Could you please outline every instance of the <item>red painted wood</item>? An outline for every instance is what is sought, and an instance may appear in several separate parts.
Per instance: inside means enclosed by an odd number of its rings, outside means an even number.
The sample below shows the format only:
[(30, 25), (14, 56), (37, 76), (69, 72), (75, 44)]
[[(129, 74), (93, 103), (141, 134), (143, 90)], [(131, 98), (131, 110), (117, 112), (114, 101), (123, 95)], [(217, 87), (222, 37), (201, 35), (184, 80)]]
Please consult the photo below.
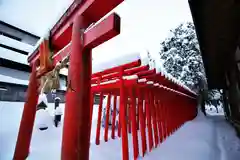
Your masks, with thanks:
[[(102, 76), (108, 74), (114, 73), (115, 72), (119, 72), (120, 69), (129, 69), (135, 67), (137, 67), (141, 65), (141, 61), (139, 60), (135, 61), (134, 61), (130, 63), (124, 64), (123, 65), (110, 68), (103, 71), (92, 74), (92, 78)], [(123, 72), (122, 75), (124, 75), (124, 71), (121, 72)]]
[(146, 66), (141, 66), (133, 68), (128, 69), (124, 71), (124, 75), (132, 75), (142, 71), (147, 71), (149, 69), (149, 65), (144, 65)]
[(130, 91), (129, 89), (129, 93), (131, 101), (130, 110), (131, 110), (130, 115), (131, 113), (131, 120), (132, 128), (131, 126), (132, 132), (133, 147), (134, 159), (136, 160), (139, 155), (138, 139), (137, 125), (136, 116), (136, 96), (134, 88), (133, 87)]
[(158, 131), (157, 122), (156, 109), (155, 102), (155, 98), (152, 92), (151, 94), (151, 98), (152, 112), (153, 121), (154, 135), (155, 149), (157, 147), (159, 142), (158, 141)]
[[(126, 114), (126, 89), (124, 85), (124, 81), (121, 77), (120, 82), (121, 83), (120, 90), (120, 116), (121, 128), (122, 134), (121, 132), (122, 140), (122, 160), (129, 160), (128, 143), (128, 137), (126, 121), (125, 116), (126, 118), (125, 112)], [(123, 75), (123, 70), (121, 70), (120, 75)]]
[(153, 70), (142, 71), (138, 73), (137, 74), (139, 78), (144, 78), (149, 75), (155, 74), (156, 72), (156, 70), (155, 69), (151, 69)]
[(110, 112), (111, 104), (111, 96), (113, 95), (109, 94), (108, 95), (107, 103), (106, 110), (106, 117), (105, 124), (104, 137), (104, 141), (107, 142), (108, 140), (108, 135), (109, 121)]
[(83, 15), (83, 16), (88, 18), (88, 26), (92, 23), (96, 22), (105, 15), (122, 2), (124, 1), (122, 0), (104, 0), (98, 1), (100, 0), (86, 0), (86, 2), (79, 6), (72, 14), (69, 18), (65, 20), (61, 26), (54, 32), (55, 31), (52, 31), (52, 35), (53, 45), (57, 47), (57, 48), (61, 48), (63, 46), (67, 45), (71, 40), (71, 36), (73, 20), (79, 15)]
[(138, 101), (139, 99), (138, 103), (139, 113), (140, 129), (141, 134), (142, 146), (142, 156), (144, 157), (147, 150), (146, 134), (145, 122), (145, 118), (143, 114), (143, 101), (141, 93), (139, 89), (137, 89), (138, 99), (139, 97)]
[(157, 115), (158, 119), (157, 117), (158, 123), (158, 128), (159, 140), (161, 144), (163, 140), (163, 136), (162, 123), (161, 112), (160, 108), (161, 110), (160, 105), (160, 101), (158, 95), (157, 97), (156, 103), (157, 107), (156, 105), (157, 113)]
[(173, 120), (175, 120), (171, 117), (173, 117), (173, 111), (174, 105), (171, 100), (170, 105), (170, 106), (168, 110), (169, 114), (169, 121), (170, 127), (169, 125), (170, 134), (173, 134)]
[[(161, 143), (168, 136), (172, 134), (176, 129), (176, 121), (171, 117), (177, 117), (175, 112), (174, 107), (178, 104), (172, 103), (173, 99), (179, 102), (182, 98), (183, 102), (187, 101), (192, 98), (185, 96), (187, 95), (177, 93), (171, 90), (167, 90), (163, 87), (156, 87), (150, 84), (146, 84), (146, 82), (137, 82), (137, 80), (124, 80), (124, 87), (129, 88), (128, 90), (131, 94), (132, 89), (138, 89), (137, 98), (142, 94), (148, 94), (144, 96), (146, 103), (145, 111), (146, 113), (146, 118), (149, 123), (146, 125), (148, 129), (151, 133), (148, 132), (149, 147), (150, 152), (154, 144), (156, 148), (160, 141)], [(92, 83), (96, 83), (98, 76), (101, 76), (104, 81), (106, 82), (113, 78), (119, 78), (119, 76), (127, 73), (126, 70), (132, 70), (130, 69), (124, 69), (121, 74), (118, 69), (123, 68), (119, 66), (114, 68), (108, 69), (105, 73), (105, 71), (95, 74), (96, 77), (92, 77)], [(95, 92), (104, 91), (109, 92), (113, 92), (121, 97), (122, 97), (120, 92), (121, 88), (121, 82), (115, 82), (110, 84), (101, 84), (94, 89)], [(144, 108), (139, 105), (137, 106), (139, 113), (140, 129), (143, 149), (142, 150), (142, 155), (144, 156), (146, 149), (146, 139), (144, 144), (144, 138), (145, 128), (146, 128), (144, 123), (145, 119), (143, 113), (140, 112)], [(126, 125), (126, 129), (131, 128), (131, 132), (134, 139), (135, 137), (133, 131), (138, 128), (133, 126), (135, 120), (137, 125), (137, 115), (133, 116), (132, 109), (130, 107), (130, 112), (128, 116), (131, 121), (131, 127)], [(154, 70), (147, 71), (143, 69), (139, 69), (137, 72), (131, 74), (137, 74), (141, 76), (139, 78), (147, 77), (156, 74)], [(153, 77), (157, 79), (153, 79), (155, 83), (162, 83), (158, 79), (158, 77)], [(122, 113), (126, 114), (126, 111), (123, 112), (120, 108), (120, 118)], [(124, 96), (126, 100), (128, 95), (124, 91)], [(125, 109), (129, 109), (126, 105), (127, 101), (125, 101)], [(178, 100), (177, 96), (181, 97)], [(169, 84), (173, 83), (169, 81)], [(123, 65), (128, 65), (127, 63)], [(124, 144), (122, 147), (124, 148)], [(136, 110), (133, 111), (136, 112)], [(126, 118), (125, 121), (126, 124)]]
[(97, 122), (96, 137), (96, 143), (95, 141), (96, 145), (98, 145), (100, 144), (100, 132), (101, 126), (102, 112), (103, 98), (103, 94), (101, 91), (100, 95), (100, 99), (98, 111), (98, 118)]
[[(94, 99), (94, 93), (91, 92), (90, 97), (90, 128), (92, 128), (92, 119), (93, 109), (94, 105), (93, 107), (94, 103), (93, 101)], [(90, 135), (88, 136), (91, 136), (91, 129), (90, 131)]]
[(90, 131), (90, 102), (91, 86), (90, 82), (91, 76), (91, 67), (92, 63), (91, 50), (83, 50), (83, 43), (81, 39), (82, 34), (80, 29), (85, 27), (84, 21), (83, 17), (79, 16), (74, 22), (72, 38), (72, 52), (70, 58), (69, 73), (68, 77), (69, 77), (68, 84), (70, 87), (67, 92), (66, 97), (66, 103), (64, 121), (63, 129), (62, 148), (62, 152), (61, 159), (64, 160), (74, 159), (89, 160), (89, 153)]
[[(122, 0), (100, 0), (102, 1), (96, 0), (84, 0), (80, 2), (78, 1), (74, 1), (74, 2), (67, 11), (56, 24), (50, 32), (51, 37), (50, 38), (55, 49), (59, 50), (60, 49), (67, 45), (71, 40), (73, 24), (74, 19), (80, 15), (84, 15), (83, 16), (88, 18), (86, 25), (88, 26), (92, 23), (96, 22), (118, 5), (122, 2), (124, 1)], [(33, 54), (31, 54), (28, 58), (28, 62), (31, 62), (38, 54), (38, 49), (36, 49)]]
[(128, 127), (128, 133), (131, 133), (131, 127), (132, 129), (131, 124), (132, 116), (130, 106), (128, 102), (127, 107), (127, 111), (128, 123), (127, 121)]
[(115, 139), (115, 129), (116, 119), (117, 105), (117, 95), (114, 95), (114, 97), (113, 104), (114, 102), (113, 107), (113, 112), (112, 127), (112, 131), (111, 135), (112, 139)]
[(27, 94), (26, 103), (25, 103), (21, 121), (20, 124), (15, 150), (13, 159), (16, 160), (23, 160), (27, 158), (29, 153), (29, 149), (32, 135), (33, 128), (36, 112), (36, 108), (38, 100), (38, 81), (36, 75), (36, 67), (35, 64), (32, 68), (32, 72), (30, 76), (29, 85), (28, 89), (27, 90)]
[(159, 120), (159, 124), (160, 128), (159, 128), (160, 142), (162, 143), (164, 139), (164, 135), (163, 122), (162, 112), (161, 105), (160, 95), (158, 95), (159, 99), (158, 100), (158, 108)]
[[(118, 131), (118, 137), (121, 137), (121, 119), (120, 121), (121, 112), (119, 110), (119, 118)], [(120, 109), (120, 108), (119, 107), (119, 109)]]
[[(176, 108), (174, 111), (174, 114), (176, 118), (175, 119), (174, 126), (175, 132), (178, 128), (179, 126), (178, 122), (179, 124), (180, 119), (181, 118), (179, 118), (181, 114), (178, 113), (179, 109), (180, 111), (182, 107), (181, 104), (182, 104), (181, 101), (179, 105), (179, 101), (178, 98), (176, 103), (175, 101), (176, 105), (175, 104)], [(181, 96), (177, 97), (180, 98), (180, 97)]]
[[(94, 48), (99, 45), (108, 40), (114, 37), (120, 33), (120, 18), (117, 14), (113, 13), (105, 19), (95, 26), (88, 31), (84, 34), (84, 47), (90, 48)], [(53, 63), (56, 65), (56, 63), (60, 61), (71, 52), (71, 43), (69, 42), (64, 48), (54, 55)]]
[(136, 125), (137, 129), (138, 131), (140, 127), (139, 128), (140, 124), (139, 117), (139, 109), (137, 104), (136, 111), (136, 123), (137, 127)]
[(166, 124), (166, 120), (165, 105), (166, 105), (164, 101), (161, 101), (160, 110), (160, 112), (162, 120), (162, 136), (163, 140), (165, 140), (167, 136)]
[(170, 125), (169, 116), (170, 118), (169, 113), (169, 106), (170, 108), (169, 102), (167, 102), (167, 106), (165, 107), (166, 121), (166, 129), (167, 137), (170, 136)]
[[(84, 34), (84, 47), (87, 48), (91, 49), (95, 47), (112, 38), (120, 33), (120, 18), (117, 14), (113, 13), (105, 19), (95, 26), (88, 31)], [(55, 54), (54, 53), (53, 60), (53, 66), (55, 66), (58, 62), (63, 60), (64, 57), (71, 53), (71, 43), (69, 42), (65, 47)], [(37, 52), (30, 60), (35, 62), (36, 60), (40, 58), (39, 52)], [(48, 68), (48, 70), (43, 70), (45, 71), (38, 75), (40, 76), (51, 70), (53, 68)]]
[[(102, 77), (101, 83), (102, 82), (107, 82), (107, 81), (119, 78), (120, 74), (119, 76), (118, 68), (123, 67), (121, 66), (125, 67), (124, 66), (126, 67), (126, 63), (125, 65), (121, 65), (117, 67), (115, 71), (112, 69), (111, 68), (112, 72), (111, 70), (112, 73), (107, 73), (107, 74), (103, 72), (101, 77)], [(141, 71), (147, 70), (150, 67), (147, 65), (145, 66), (135, 67), (133, 68), (124, 70), (124, 75), (132, 75), (137, 73)], [(92, 83), (96, 83), (97, 82), (97, 78), (95, 74), (93, 74)], [(136, 61), (136, 63), (139, 63), (136, 65), (140, 65), (139, 61)]]
[(146, 95), (145, 103), (146, 115), (147, 121), (148, 135), (149, 147), (149, 151), (151, 151), (153, 147), (153, 141), (152, 128), (151, 113), (151, 108), (149, 100), (150, 96), (149, 97), (149, 92), (147, 92)]

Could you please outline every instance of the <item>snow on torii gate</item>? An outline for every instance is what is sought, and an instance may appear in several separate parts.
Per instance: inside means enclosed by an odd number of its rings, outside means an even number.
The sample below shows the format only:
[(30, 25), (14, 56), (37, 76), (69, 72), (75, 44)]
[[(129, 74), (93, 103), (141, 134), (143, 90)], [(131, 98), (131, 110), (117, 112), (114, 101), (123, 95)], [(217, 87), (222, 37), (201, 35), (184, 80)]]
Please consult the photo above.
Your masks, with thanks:
[[(83, 31), (90, 25), (96, 22), (124, 0), (84, 0), (82, 1), (74, 1), (67, 11), (50, 32), (50, 42), (53, 47), (54, 54), (53, 57), (53, 64), (49, 63), (50, 52), (46, 52), (47, 45), (46, 41), (43, 41), (40, 47), (40, 51), (37, 49), (28, 59), (32, 67), (32, 72), (30, 78), (27, 94), (27, 97), (20, 126), (15, 151), (13, 159), (18, 160), (24, 160), (28, 156), (34, 122), (38, 97), (38, 82), (37, 78), (52, 70), (56, 63), (60, 61), (71, 51), (70, 57), (69, 74), (69, 82), (73, 90), (68, 90), (66, 96), (66, 105), (64, 122), (61, 159), (72, 160), (80, 159), (85, 160), (89, 159), (90, 129), (91, 81), (91, 70), (92, 64), (91, 49), (112, 38), (120, 33), (120, 17), (114, 13), (98, 24), (86, 32)], [(37, 70), (37, 67), (40, 60), (40, 70)]]
[[(139, 155), (139, 145), (138, 140), (141, 140), (142, 144), (142, 157), (144, 157), (147, 151), (147, 141), (149, 152), (165, 139), (176, 131), (185, 121), (193, 119), (196, 115), (196, 95), (191, 91), (173, 79), (169, 80), (166, 75), (160, 73), (158, 68), (150, 69), (149, 64), (142, 63), (142, 59), (136, 59), (133, 61), (120, 65), (105, 69), (105, 70), (92, 74), (92, 92), (100, 94), (100, 103), (98, 109), (98, 115), (96, 135), (96, 145), (100, 145), (100, 128), (102, 116), (103, 100), (103, 95), (107, 95), (106, 114), (104, 137), (104, 141), (108, 142), (108, 129), (111, 103), (113, 103), (112, 128), (111, 135), (113, 140), (115, 137), (116, 105), (119, 104), (119, 116), (118, 135), (122, 140), (122, 160), (129, 160), (129, 146), (127, 130), (132, 134), (133, 154), (133, 159), (137, 159)], [(139, 125), (141, 134), (139, 138), (138, 137), (137, 125)], [(176, 111), (180, 110), (184, 112), (178, 115)], [(112, 96), (114, 97), (113, 102), (110, 102)], [(119, 100), (117, 103), (117, 96), (119, 96)], [(148, 135), (148, 140), (146, 140), (146, 134)], [(146, 127), (149, 132), (146, 133)]]

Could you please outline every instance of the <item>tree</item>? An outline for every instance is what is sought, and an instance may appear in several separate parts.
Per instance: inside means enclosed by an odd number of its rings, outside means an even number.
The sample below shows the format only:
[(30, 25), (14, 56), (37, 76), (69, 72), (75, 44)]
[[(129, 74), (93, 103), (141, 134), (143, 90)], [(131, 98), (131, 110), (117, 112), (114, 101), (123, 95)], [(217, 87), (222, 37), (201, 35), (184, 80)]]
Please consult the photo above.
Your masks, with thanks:
[(217, 113), (219, 113), (219, 111), (218, 106), (222, 104), (220, 103), (223, 103), (223, 96), (221, 92), (219, 91), (221, 90), (214, 89), (209, 91), (208, 92), (206, 101), (205, 99), (205, 104), (208, 105), (213, 105), (216, 109)]
[(170, 31), (170, 36), (161, 42), (160, 57), (163, 61), (163, 66), (166, 72), (170, 74), (182, 83), (195, 92), (200, 95), (200, 94), (204, 93), (203, 104), (208, 105), (214, 105), (218, 111), (217, 105), (221, 104), (222, 98), (216, 98), (216, 95), (221, 95), (220, 91), (214, 90), (208, 90), (207, 86), (207, 82), (203, 63), (195, 30), (194, 24), (190, 22), (186, 22), (188, 23), (181, 24), (174, 29)]
[(205, 75), (204, 68), (200, 52), (194, 25), (190, 22), (183, 24), (181, 24), (173, 30), (170, 30), (171, 35), (167, 38), (161, 43), (160, 57), (164, 60), (164, 64), (163, 65), (167, 72), (180, 81), (188, 87), (194, 91), (197, 92), (199, 91), (199, 81), (203, 81), (205, 83), (204, 86), (206, 86), (206, 79)]

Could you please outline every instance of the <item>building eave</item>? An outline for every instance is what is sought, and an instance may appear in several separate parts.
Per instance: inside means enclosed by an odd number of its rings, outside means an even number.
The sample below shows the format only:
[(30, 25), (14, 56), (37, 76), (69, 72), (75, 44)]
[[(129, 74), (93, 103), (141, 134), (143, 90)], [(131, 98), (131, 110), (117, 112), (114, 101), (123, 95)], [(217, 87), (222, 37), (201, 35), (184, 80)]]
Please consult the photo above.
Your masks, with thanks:
[(237, 44), (237, 40), (239, 36), (240, 20), (240, 6), (238, 2), (233, 0), (224, 1), (214, 0), (189, 0), (189, 3), (199, 42), (205, 68), (208, 82), (209, 88), (224, 88), (225, 84), (225, 71), (230, 64), (231, 64), (232, 58), (236, 50)]

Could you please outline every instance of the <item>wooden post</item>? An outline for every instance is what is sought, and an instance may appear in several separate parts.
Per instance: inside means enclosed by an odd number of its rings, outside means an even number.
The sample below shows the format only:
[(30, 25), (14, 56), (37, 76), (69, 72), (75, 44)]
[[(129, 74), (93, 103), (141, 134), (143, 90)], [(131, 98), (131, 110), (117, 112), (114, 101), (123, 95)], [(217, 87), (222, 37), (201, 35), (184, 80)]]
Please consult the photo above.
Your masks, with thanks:
[(111, 94), (108, 94), (108, 98), (107, 96), (108, 99), (107, 100), (106, 113), (105, 125), (104, 136), (104, 141), (107, 142), (108, 140), (108, 133), (109, 123), (109, 119), (111, 107)]
[(126, 90), (124, 85), (124, 81), (122, 77), (123, 73), (123, 69), (121, 69), (120, 74), (121, 75), (120, 82), (121, 86), (120, 84), (120, 120), (122, 135), (122, 160), (129, 160), (128, 142), (128, 137), (126, 121), (126, 117), (125, 112), (126, 114), (126, 92), (125, 94)]
[(128, 123), (127, 121), (128, 127), (128, 133), (132, 134), (131, 133), (131, 126), (132, 128), (131, 123), (132, 118), (131, 115), (132, 115), (131, 112), (129, 101), (127, 101), (127, 111)]
[(130, 93), (131, 104), (130, 107), (131, 113), (130, 111), (131, 115), (131, 121), (132, 127), (131, 125), (132, 133), (133, 146), (134, 160), (136, 160), (139, 154), (138, 141), (137, 125), (136, 116), (136, 98), (135, 89), (133, 88), (131, 88)]
[(113, 112), (112, 127), (112, 131), (111, 135), (112, 139), (115, 139), (115, 127), (116, 119), (117, 105), (117, 95), (114, 95), (114, 99), (113, 104), (114, 102), (113, 107)]
[(70, 59), (69, 71), (68, 90), (66, 94), (66, 102), (64, 122), (63, 129), (62, 148), (62, 152), (61, 159), (64, 160), (77, 160), (75, 159), (88, 160), (89, 158), (90, 132), (90, 108), (91, 102), (90, 98), (91, 90), (91, 67), (92, 61), (91, 50), (84, 49), (83, 30), (86, 26), (86, 22), (82, 16), (78, 16), (74, 21), (73, 25), (72, 42), (72, 49)]
[(144, 157), (145, 154), (147, 150), (146, 134), (145, 122), (145, 118), (143, 114), (143, 104), (142, 93), (141, 95), (140, 90), (138, 87), (137, 91), (138, 97), (138, 101), (139, 115), (140, 127), (142, 142), (142, 156)]
[(156, 108), (157, 110), (157, 115), (158, 119), (157, 117), (158, 121), (157, 120), (158, 123), (158, 131), (160, 144), (163, 140), (163, 136), (162, 123), (161, 114), (160, 105), (160, 101), (158, 95), (157, 96), (156, 106), (157, 104)]
[(29, 153), (29, 149), (31, 140), (34, 123), (36, 112), (36, 108), (38, 100), (38, 81), (36, 75), (36, 67), (37, 66), (33, 65), (28, 87), (27, 94), (27, 98), (25, 103), (19, 130), (18, 135), (15, 151), (13, 159), (16, 160), (23, 160), (27, 158)]
[(148, 91), (146, 94), (145, 105), (146, 112), (147, 122), (148, 133), (149, 145), (149, 151), (151, 151), (153, 147), (153, 141), (152, 128), (151, 113), (151, 108), (149, 100), (150, 96)]
[(96, 145), (98, 145), (100, 144), (100, 134), (101, 124), (102, 112), (103, 98), (103, 92), (101, 92), (100, 95), (100, 102), (98, 110), (98, 119), (97, 123), (96, 136), (96, 143), (95, 141)]
[(151, 112), (153, 125), (154, 137), (155, 148), (157, 147), (158, 143), (158, 135), (157, 131), (158, 133), (157, 127), (156, 114), (155, 105), (154, 98), (155, 100), (153, 92), (151, 89), (150, 94), (150, 100)]

